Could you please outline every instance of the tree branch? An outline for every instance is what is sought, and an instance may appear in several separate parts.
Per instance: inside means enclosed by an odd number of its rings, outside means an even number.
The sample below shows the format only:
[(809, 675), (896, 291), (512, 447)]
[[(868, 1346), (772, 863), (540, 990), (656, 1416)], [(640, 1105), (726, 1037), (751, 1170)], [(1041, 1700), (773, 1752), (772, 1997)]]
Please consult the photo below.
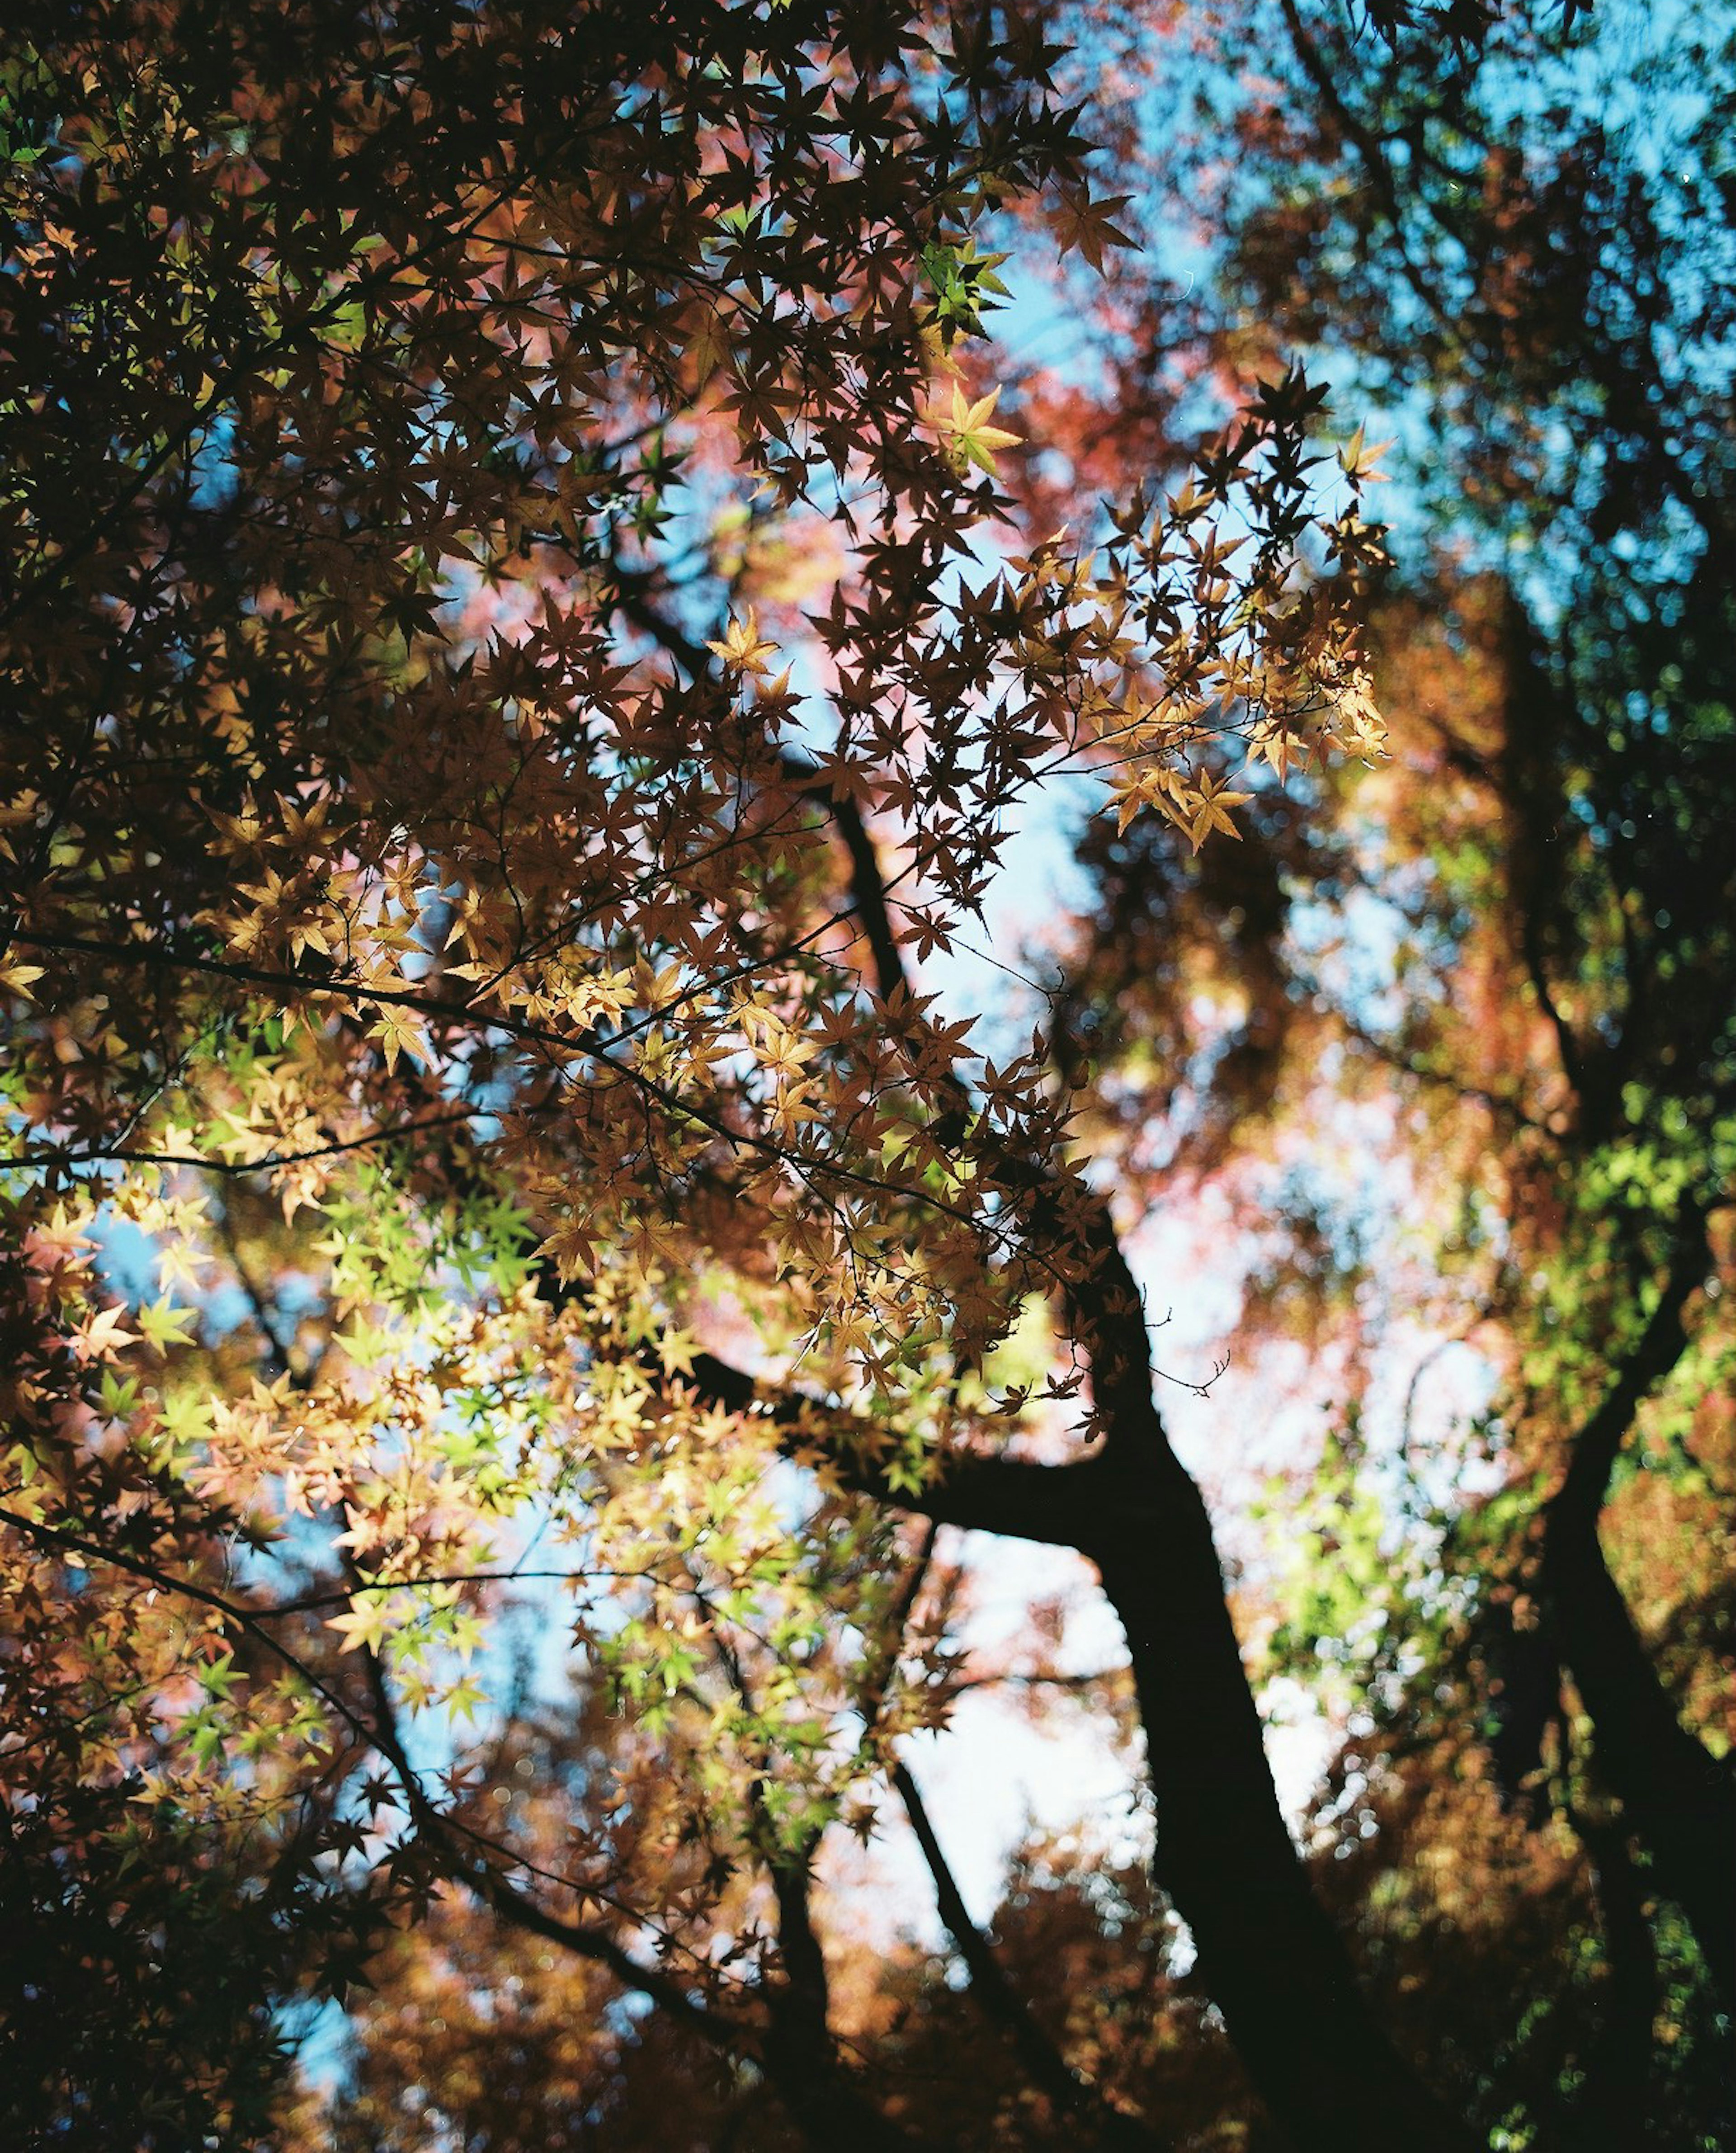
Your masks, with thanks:
[[(771, 1395), (753, 1377), (710, 1354), (700, 1351), (680, 1381), (706, 1403), (741, 1414), (760, 1413), (779, 1430), (780, 1449), (794, 1462), (827, 1469), (848, 1492), (943, 1524), (1054, 1545), (1075, 1546), (1097, 1501), (1092, 1459), (1059, 1466), (960, 1453), (942, 1453), (934, 1460), (935, 1479), (914, 1486), (877, 1462), (888, 1441), (884, 1428), (798, 1391)], [(655, 1351), (648, 1351), (645, 1365), (661, 1374)]]
[(473, 1860), (458, 1847), (453, 1823), (427, 1798), (403, 1743), (379, 1652), (369, 1646), (363, 1655), (374, 1711), (373, 1740), (394, 1768), (417, 1826), (435, 1842), (443, 1870), (511, 1924), (608, 1967), (625, 1987), (641, 1994), (708, 2044), (731, 2054), (756, 2052), (746, 2028), (695, 2001), (680, 1984), (657, 1968), (645, 1967), (598, 1925), (561, 1920), (512, 1884), (501, 1868), (486, 1858)]
[(1686, 1349), (1685, 1305), (1704, 1280), (1709, 1260), (1702, 1215), (1689, 1220), (1646, 1330), (1576, 1439), (1562, 1488), (1543, 1506), (1540, 1582), (1557, 1648), (1571, 1672), (1595, 1730), (1597, 1766), (1652, 1855), (1657, 1881), (1687, 1916), (1728, 2009), (1736, 1987), (1736, 1774), (1683, 1727), (1604, 1559), (1597, 1528), (1611, 1473), (1642, 1399), (1673, 1369)]
[(0, 1524), (8, 1525), (48, 1551), (74, 1554), (118, 1568), (163, 1591), (208, 1607), (249, 1635), (311, 1687), (366, 1746), (378, 1750), (390, 1763), (412, 1816), (440, 1847), (448, 1873), (515, 1924), (608, 1966), (625, 1985), (644, 1995), (713, 2045), (739, 2054), (750, 2039), (746, 2028), (699, 2004), (668, 1976), (642, 1965), (603, 1930), (593, 1925), (561, 1921), (522, 1892), (491, 1862), (469, 1860), (454, 1845), (454, 1827), (426, 1796), (400, 1737), (379, 1657), (370, 1648), (364, 1654), (374, 1714), (364, 1717), (264, 1625), (272, 1611), (250, 1608), (157, 1564), (68, 1529), (50, 1526), (0, 1507)]
[(913, 1775), (903, 1762), (893, 1763), (891, 1776), (933, 1880), (940, 1916), (970, 1972), (972, 1996), (987, 2016), (1005, 2033), (1032, 2083), (1102, 2145), (1120, 2153), (1158, 2153), (1171, 2142), (1154, 2135), (1143, 2122), (1116, 2107), (1094, 2083), (1069, 2064), (1035, 2019), (1025, 2002), (1012, 1988), (988, 1939), (971, 1920)]

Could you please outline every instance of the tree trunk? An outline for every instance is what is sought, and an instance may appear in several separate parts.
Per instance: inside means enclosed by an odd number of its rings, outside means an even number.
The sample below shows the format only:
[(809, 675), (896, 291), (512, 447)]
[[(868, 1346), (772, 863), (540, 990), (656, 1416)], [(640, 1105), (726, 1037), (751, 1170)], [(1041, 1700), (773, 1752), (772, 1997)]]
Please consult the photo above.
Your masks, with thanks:
[(1736, 2000), (1736, 1774), (1683, 1727), (1606, 1564), (1598, 1526), (1612, 1470), (1642, 1398), (1675, 1367), (1687, 1346), (1684, 1309), (1706, 1275), (1710, 1259), (1700, 1214), (1690, 1214), (1656, 1306), (1637, 1344), (1576, 1439), (1563, 1484), (1545, 1509), (1540, 1582), (1554, 1635), (1594, 1728), (1596, 1767), (1652, 1855), (1656, 1883), (1677, 1903), (1693, 1931), (1727, 2011)]
[(1270, 2111), (1300, 2153), (1340, 2153), (1347, 2144), (1407, 2153), (1470, 2153), (1474, 2137), (1443, 2109), (1393, 2049), (1367, 2008), (1345, 1948), (1311, 1895), (1277, 1800), (1204, 1504), (1191, 1479), (1163, 1443), (1134, 1490), (1118, 1484), (1087, 1548), (1127, 1633), (1158, 1814), (1154, 1878), (1194, 1932), (1203, 1988), (1222, 2011), (1230, 2034)]
[(1728, 1769), (1683, 1727), (1609, 1572), (1593, 1527), (1550, 1533), (1541, 1579), (1562, 1652), (1595, 1730), (1596, 1768), (1650, 1854), (1657, 1888), (1677, 1903), (1694, 1933), (1727, 2010), (1736, 1996), (1736, 1783)]

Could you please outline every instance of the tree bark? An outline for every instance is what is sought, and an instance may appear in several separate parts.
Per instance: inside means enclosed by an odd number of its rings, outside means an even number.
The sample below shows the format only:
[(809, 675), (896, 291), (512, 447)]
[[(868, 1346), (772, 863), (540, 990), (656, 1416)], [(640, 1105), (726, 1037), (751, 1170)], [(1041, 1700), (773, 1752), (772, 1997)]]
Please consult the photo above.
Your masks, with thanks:
[(1736, 1779), (1681, 1723), (1604, 1560), (1594, 1529), (1550, 1539), (1542, 1578), (1565, 1658), (1594, 1728), (1597, 1769), (1652, 1856), (1653, 1875), (1660, 1890), (1677, 1904), (1693, 1931), (1726, 2009), (1736, 1994)]
[(1579, 1434), (1563, 1486), (1545, 1508), (1540, 1582), (1554, 1635), (1593, 1725), (1597, 1769), (1650, 1853), (1657, 1885), (1680, 1907), (1698, 1942), (1726, 2009), (1736, 1998), (1736, 1775), (1683, 1726), (1605, 1561), (1597, 1529), (1611, 1472), (1642, 1398), (1676, 1364), (1686, 1347), (1683, 1309), (1708, 1267), (1703, 1232), (1697, 1224), (1682, 1244), (1647, 1328), (1598, 1408)]
[[(1171, 1449), (1147, 1385), (1135, 1382), (1123, 1339), (1104, 1448), (1097, 1456), (1061, 1467), (987, 1458), (957, 1459), (924, 1490), (894, 1489), (853, 1453), (840, 1414), (792, 1393), (771, 1407), (792, 1453), (822, 1444), (840, 1478), (863, 1494), (956, 1526), (1072, 1548), (1094, 1564), (1128, 1637), (1158, 1820), (1153, 1877), (1194, 1932), (1203, 1982), (1270, 2113), (1297, 2153), (1340, 2153), (1352, 2135), (1365, 2153), (1479, 2153), (1474, 2137), (1447, 2111), (1391, 2045), (1364, 2000), (1345, 1947), (1315, 1901), (1285, 1823), (1265, 1756), (1264, 1734), (1228, 1608), (1209, 1519), (1197, 1488)], [(756, 1395), (750, 1378), (701, 1354), (689, 1380), (714, 1402), (744, 1411)], [(1136, 1299), (1125, 1321), (1143, 1329)]]
[(1646, 2145), (1652, 2057), (1652, 2022), (1658, 1998), (1658, 1973), (1652, 1930), (1645, 1909), (1644, 1881), (1634, 1864), (1622, 1825), (1596, 1821), (1581, 1814), (1569, 1815), (1590, 1861), (1601, 1916), (1608, 1973), (1596, 2043), (1586, 2059), (1585, 2076), (1572, 2118), (1581, 2133), (1605, 2132), (1613, 2143), (1639, 2149)]
[(1434, 2098), (1391, 2045), (1366, 2004), (1346, 1949), (1313, 1897), (1280, 1812), (1203, 1499), (1164, 1443), (1135, 1488), (1117, 1473), (1087, 1547), (1128, 1636), (1158, 1818), (1153, 1876), (1193, 1932), (1204, 1990), (1217, 2004), (1262, 2099), (1298, 2153), (1340, 2153), (1347, 2144), (1407, 2153), (1470, 2153), (1474, 2139)]

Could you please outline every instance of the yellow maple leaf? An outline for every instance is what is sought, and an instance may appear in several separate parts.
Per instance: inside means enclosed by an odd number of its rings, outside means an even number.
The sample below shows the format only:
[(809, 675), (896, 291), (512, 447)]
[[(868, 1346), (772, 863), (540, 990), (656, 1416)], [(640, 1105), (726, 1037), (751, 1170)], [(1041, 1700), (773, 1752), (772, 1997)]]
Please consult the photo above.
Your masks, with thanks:
[(952, 389), (950, 410), (938, 423), (956, 455), (967, 465), (975, 465), (993, 476), (995, 473), (994, 451), (1018, 445), (1022, 436), (988, 423), (999, 401), (1000, 387), (968, 406), (962, 391), (955, 383)]
[(432, 1064), (433, 1056), (419, 1016), (400, 1006), (392, 1005), (382, 1008), (369, 1031), (369, 1036), (380, 1041), (389, 1071), (395, 1067), (400, 1053), (408, 1051), (415, 1059), (425, 1065)]
[(1245, 803), (1253, 796), (1245, 791), (1229, 790), (1228, 777), (1214, 781), (1209, 771), (1203, 774), (1189, 804), (1193, 811), (1187, 827), (1192, 847), (1197, 853), (1205, 835), (1215, 828), (1235, 838), (1240, 836), (1229, 812), (1232, 807)]
[(755, 609), (750, 607), (744, 620), (730, 619), (722, 640), (709, 640), (706, 647), (719, 657), (729, 670), (762, 678), (769, 673), (768, 657), (776, 654), (776, 644), (761, 637)]

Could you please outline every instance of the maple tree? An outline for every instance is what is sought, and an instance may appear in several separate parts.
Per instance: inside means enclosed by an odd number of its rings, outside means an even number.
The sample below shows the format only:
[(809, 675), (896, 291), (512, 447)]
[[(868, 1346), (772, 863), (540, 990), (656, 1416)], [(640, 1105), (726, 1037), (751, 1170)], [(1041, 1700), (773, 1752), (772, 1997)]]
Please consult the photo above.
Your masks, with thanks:
[[(1129, 228), (1209, 201), (1257, 283), (1322, 214), (1166, 181), (1112, 19), (999, 6), (25, 5), (7, 49), (4, 2066), (25, 2128), (56, 2144), (1473, 2144), (1516, 2099), (1488, 1984), (1526, 1921), (1559, 1964), (1595, 1901), (1616, 1968), (1612, 1906), (1644, 1860), (1688, 1926), (1677, 1947), (1687, 2049), (1718, 1941), (1621, 1743), (1658, 1679), (1610, 1621), (1596, 1514), (1640, 1394), (1712, 1391), (1728, 1351), (1704, 1292), (1728, 1170), (1728, 1037), (1620, 1012), (1635, 976), (1601, 851), (1525, 884), (1531, 822), (1604, 798), (1571, 684), (1555, 732), (1505, 746), (1506, 617), (1468, 576), (1374, 619), (1362, 438), (1322, 446), (1321, 391), (1244, 309), (1169, 326), (1157, 252), (1129, 259)], [(1292, 1265), (1306, 1223), (1257, 1184), (1316, 1093), (1295, 1073), (1359, 1033), (1391, 1097), (1402, 1077), (1439, 1093), (1434, 1183), (1483, 1221), (1412, 1308), (1473, 1288), (1512, 1383), (1515, 1506), (1464, 1507), (1448, 1568), (1475, 1582), (1389, 1602), (1382, 1789), (1310, 1877), (1280, 1806), (1200, 1489), (1169, 1439), (1128, 1234), (1139, 1200), (1244, 1170)], [(992, 1935), (973, 1923), (900, 1744), (945, 1719), (969, 1586), (956, 1528), (1070, 1550), (1090, 1564), (1127, 1638), (1093, 1689), (1143, 1768), (1157, 1820), (1148, 1863), (1033, 1850)], [(1087, 778), (1101, 883), (1062, 991), (1034, 1036), (992, 1045), (924, 975), (980, 931), (1020, 818)], [(1325, 995), (1298, 1008), (1284, 935), (1304, 880), (1385, 889), (1452, 854), (1393, 1053)], [(1482, 376), (1429, 353), (1445, 426), (1502, 484), (1562, 381), (1526, 282), (1560, 201), (1487, 146), (1491, 318), (1537, 340), (1512, 392), (1511, 440), (1465, 417)], [(1595, 1725), (1549, 1784), (1583, 1856), (1491, 1815), (1486, 1720), (1495, 1650), (1542, 1633)], [(959, 1990), (915, 1945), (852, 1956), (831, 1893), (839, 1843), (903, 1817), (934, 1888)], [(1423, 1896), (1402, 1924), (1399, 2002), (1358, 1979), (1384, 1969), (1367, 1912), (1393, 1871), (1426, 1880), (1443, 1845), (1498, 1877), (1509, 1927), (1441, 1952)], [(1402, 10), (1346, 53), (1406, 125), (1501, 48), (1463, 8), (1429, 13), (1464, 67), (1442, 77)], [(1405, 669), (1475, 668), (1474, 730), (1354, 780), (1380, 746), (1371, 659), (1413, 715), (1438, 691)], [(1691, 1688), (1693, 1770), (1728, 1614), (1705, 1559), (1652, 1601)], [(1259, 160), (1332, 163), (1352, 130), (1293, 31), (1296, 139), (1257, 98), (1232, 123)], [(1046, 270), (1102, 359), (1044, 373), (998, 349), (995, 303)], [(1382, 320), (1368, 261), (1407, 260), (1405, 234), (1302, 280), (1353, 349)], [(1704, 654), (1658, 774), (1673, 798), (1729, 720)], [(330, 1998), (349, 2013), (349, 2079), (292, 2075), (296, 2026)], [(1667, 1479), (1685, 1542), (1729, 1428), (1714, 1410)], [(1306, 1293), (1265, 1285), (1265, 1312), (1358, 1321), (1318, 1239)], [(1728, 983), (1728, 911), (1672, 911), (1714, 1002)], [(1431, 994), (1432, 965), (1505, 1028), (1499, 1069)], [(1352, 1560), (1310, 1644), (1343, 1647), (1374, 1589)], [(1726, 502), (1714, 430), (1677, 462), (1708, 516)], [(1192, 1036), (1203, 983), (1243, 996), (1241, 1036)], [(1636, 667), (1642, 618), (1560, 677)], [(1146, 196), (1105, 196), (1087, 176), (1096, 136)], [(1548, 1336), (1520, 1280), (1580, 1293)], [(1345, 216), (1418, 217), (1374, 176)], [(1367, 1461), (1341, 1441), (1317, 1499), (1339, 1500)], [(1475, 1784), (1443, 1816), (1428, 1773), (1447, 1759)]]

